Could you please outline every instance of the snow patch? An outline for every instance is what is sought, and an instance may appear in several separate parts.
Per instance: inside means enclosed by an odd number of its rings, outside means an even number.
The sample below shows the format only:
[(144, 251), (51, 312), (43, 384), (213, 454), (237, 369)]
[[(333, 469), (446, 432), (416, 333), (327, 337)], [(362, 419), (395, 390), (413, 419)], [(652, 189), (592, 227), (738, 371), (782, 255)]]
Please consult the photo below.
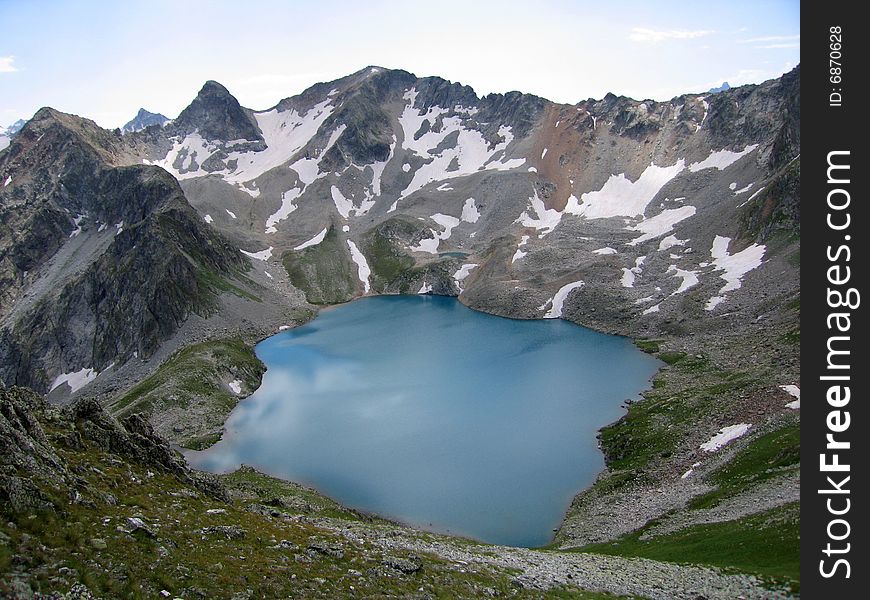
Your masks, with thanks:
[(416, 293), (421, 295), (424, 294), (428, 294), (432, 292), (433, 291), (433, 287), (429, 284), (424, 281), (420, 289), (420, 290)]
[(688, 168), (690, 172), (695, 172), (709, 168), (715, 168), (719, 170), (723, 170), (744, 156), (755, 150), (759, 144), (747, 145), (741, 152), (735, 152), (725, 149), (717, 151), (712, 151), (710, 155), (704, 160), (700, 162), (690, 164)]
[(267, 261), (272, 255), (273, 246), (270, 246), (266, 249), (261, 251), (255, 252), (251, 252), (240, 249), (241, 252), (250, 258), (262, 261)]
[(660, 310), (660, 304), (656, 304), (646, 309), (642, 312), (642, 315), (647, 315), (655, 313), (658, 313)]
[(331, 187), (331, 195), (336, 208), (340, 215), (347, 220), (351, 215), (358, 216), (365, 215), (371, 208), (376, 203), (369, 194), (357, 207), (354, 203), (353, 200), (346, 198), (336, 185), (331, 186)]
[(660, 167), (654, 164), (647, 167), (638, 179), (632, 183), (624, 174), (612, 175), (600, 190), (581, 194), (582, 205), (571, 206), (571, 213), (591, 219), (596, 219), (620, 216), (629, 217), (642, 216), (647, 206), (663, 187), (685, 168), (685, 161), (681, 158), (671, 167)]
[(371, 271), (365, 257), (353, 241), (347, 239), (347, 244), (350, 250), (352, 259), (358, 268), (358, 276), (360, 280), (364, 285), (364, 292), (369, 293), (371, 288), (369, 279)]
[(326, 226), (322, 231), (307, 241), (293, 248), (298, 251), (306, 248), (312, 246), (318, 245), (324, 240), (328, 230)]
[(734, 190), (734, 192), (733, 192), (735, 196), (739, 195), (748, 191), (753, 187), (754, 183), (749, 183), (748, 185), (740, 189)]
[(679, 268), (675, 265), (670, 265), (666, 273), (673, 273), (673, 277), (678, 277), (682, 279), (680, 286), (671, 294), (673, 296), (684, 292), (699, 283), (699, 279), (696, 271), (684, 270)]
[(73, 219), (74, 225), (77, 227), (70, 233), (69, 238), (75, 237), (82, 232), (82, 228), (80, 224), (86, 215), (80, 214)]
[(410, 248), (411, 251), (437, 254), (440, 241), (449, 239), (454, 228), (459, 225), (461, 219), (440, 213), (437, 213), (429, 217), (444, 228), (444, 231), (440, 233), (433, 229), (429, 229), (434, 238), (427, 238), (421, 239), (418, 245)]
[[(524, 158), (507, 160), (503, 157), (495, 161), (497, 154), (502, 153), (514, 138), (510, 127), (502, 125), (498, 132), (503, 141), (491, 148), (479, 130), (466, 128), (462, 122), (468, 117), (446, 116), (451, 110), (434, 105), (424, 111), (414, 107), (418, 92), (413, 88), (405, 92), (403, 97), (408, 102), (399, 118), (403, 133), (402, 148), (428, 161), (419, 167), (408, 185), (401, 193), (398, 199), (403, 199), (430, 183), (454, 178), (484, 170), (507, 170), (521, 167), (525, 162)], [(431, 125), (440, 119), (441, 127), (436, 131), (430, 129), (414, 140), (415, 135), (426, 120)], [(439, 152), (430, 152), (455, 133), (457, 142), (450, 148), (444, 148)]]
[(720, 429), (718, 433), (712, 436), (710, 440), (700, 445), (700, 449), (710, 452), (715, 452), (723, 446), (742, 436), (751, 428), (751, 424), (742, 423), (734, 425), (727, 426)]
[(256, 198), (260, 196), (260, 191), (258, 187), (250, 188), (240, 183), (236, 186), (240, 191), (244, 192), (249, 195), (253, 198)]
[(470, 273), (470, 271), (479, 265), (476, 263), (465, 263), (453, 274), (453, 278), (461, 294), (463, 290), (462, 282), (467, 278)]
[(225, 210), (229, 216), (233, 219), (237, 219), (236, 214), (228, 209), (225, 209)]
[(733, 255), (729, 253), (728, 248), (732, 238), (717, 235), (714, 239), (711, 249), (711, 255), (713, 259), (714, 270), (723, 270), (720, 276), (726, 283), (719, 291), (717, 296), (712, 297), (705, 306), (706, 310), (711, 311), (719, 304), (725, 300), (724, 296), (726, 292), (738, 289), (742, 286), (742, 278), (750, 271), (760, 266), (766, 249), (765, 245), (752, 244), (743, 250)]
[(49, 390), (52, 391), (59, 386), (65, 383), (69, 386), (71, 394), (93, 381), (97, 377), (99, 373), (93, 369), (85, 367), (78, 371), (58, 375), (54, 380)]
[(666, 237), (661, 240), (658, 249), (660, 251), (664, 251), (670, 248), (677, 246), (682, 246), (690, 240), (679, 240), (675, 235), (671, 235)]
[(235, 172), (224, 178), (232, 182), (242, 182), (254, 179), (267, 171), (286, 163), (305, 146), (309, 143), (326, 120), (332, 114), (334, 107), (330, 104), (331, 100), (327, 99), (311, 108), (303, 114), (299, 114), (295, 109), (280, 112), (276, 109), (253, 114), (265, 140), (267, 148), (260, 152), (230, 153), (228, 160), (238, 159), (238, 166)]
[(203, 218), (205, 222), (210, 224), (213, 223), (213, 219), (210, 214), (206, 214)]
[(591, 252), (595, 254), (604, 255), (617, 254), (617, 250), (611, 247), (605, 247), (595, 250)]
[(237, 379), (228, 383), (228, 386), (234, 394), (239, 395), (241, 394), (241, 381)]
[(527, 235), (523, 235), (520, 242), (518, 244), (517, 249), (515, 253), (512, 258), (512, 263), (514, 263), (521, 258), (529, 254), (521, 249), (521, 248), (526, 245), (530, 238), (531, 237)]
[(699, 467), (702, 464), (699, 462), (695, 462), (697, 463), (693, 463), (691, 468), (686, 471), (681, 477), (681, 479), (685, 479), (692, 475), (692, 472), (693, 474), (695, 468)]
[(634, 246), (645, 241), (656, 238), (669, 232), (673, 229), (676, 224), (692, 216), (696, 213), (696, 208), (690, 205), (686, 205), (675, 209), (667, 209), (652, 217), (644, 220), (637, 224), (627, 228), (629, 230), (642, 232), (642, 235), (628, 242), (627, 245)]
[(462, 221), (470, 223), (476, 223), (481, 216), (478, 207), (477, 207), (473, 198), (468, 198), (463, 206), (460, 218)]
[(621, 285), (626, 288), (631, 288), (634, 286), (635, 276), (642, 273), (642, 266), (647, 256), (641, 256), (636, 258), (634, 267), (630, 268), (622, 268), (623, 273), (621, 279)]
[(350, 216), (350, 212), (355, 208), (352, 200), (347, 199), (339, 189), (337, 186), (333, 185), (331, 188), (331, 195), (336, 208), (341, 216), (346, 219)]
[(764, 191), (765, 187), (761, 187), (755, 192), (745, 201), (744, 202), (737, 206), (737, 208), (740, 208), (744, 206), (750, 202), (756, 197), (763, 191)]
[[(560, 222), (563, 214), (554, 209), (547, 209), (537, 193), (537, 189), (533, 189), (533, 196), (529, 198), (529, 203), (527, 208), (515, 222), (540, 231), (538, 237), (542, 238), (556, 228)], [(531, 216), (529, 210), (534, 213), (535, 217)]]
[(304, 187), (295, 187), (282, 193), (281, 199), (282, 203), (280, 208), (274, 213), (268, 217), (265, 223), (266, 225), (265, 234), (277, 233), (276, 225), (287, 218), (293, 212), (297, 209), (295, 202), (303, 192)]
[(542, 316), (545, 319), (560, 318), (562, 314), (564, 302), (572, 291), (585, 285), (583, 281), (579, 281), (567, 284), (559, 289), (554, 296), (537, 309), (544, 310), (549, 305), (551, 306), (550, 310)]
[(8, 176), (5, 181), (4, 183), (4, 187), (5, 187), (11, 184), (12, 180), (12, 176)]
[(782, 385), (778, 387), (796, 399), (795, 401), (790, 402), (785, 405), (787, 408), (794, 409), (800, 409), (800, 388), (796, 385), (791, 384), (787, 385)]

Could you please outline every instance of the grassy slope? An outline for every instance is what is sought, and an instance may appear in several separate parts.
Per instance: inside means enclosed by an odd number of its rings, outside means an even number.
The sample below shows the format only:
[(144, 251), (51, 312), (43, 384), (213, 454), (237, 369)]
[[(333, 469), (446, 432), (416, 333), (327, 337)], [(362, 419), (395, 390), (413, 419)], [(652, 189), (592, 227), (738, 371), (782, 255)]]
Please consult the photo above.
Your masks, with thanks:
[(194, 344), (175, 353), (151, 375), (128, 391), (109, 407), (116, 416), (123, 417), (137, 412), (147, 415), (156, 414), (173, 407), (192, 408), (194, 404), (214, 418), (203, 422), (191, 423), (177, 441), (182, 446), (194, 449), (204, 449), (219, 440), (221, 425), (240, 399), (226, 386), (227, 382), (239, 379), (242, 383), (242, 391), (249, 393), (256, 389), (265, 370), (265, 366), (255, 355), (252, 348), (239, 339), (225, 339)]
[(586, 546), (579, 551), (622, 556), (636, 556), (675, 563), (708, 565), (730, 570), (755, 574), (777, 586), (785, 585), (798, 592), (800, 579), (799, 566), (799, 505), (791, 504), (776, 509), (727, 522), (692, 526), (674, 533), (645, 540), (639, 539), (646, 528), (632, 533), (613, 542)]
[[(643, 401), (631, 405), (625, 418), (602, 429), (601, 444), (610, 469), (595, 485), (599, 492), (613, 491), (639, 483), (649, 483), (655, 480), (655, 468), (686, 446), (686, 440), (694, 426), (716, 416), (723, 406), (735, 405), (741, 396), (752, 395), (763, 383), (764, 376), (751, 370), (737, 371), (716, 367), (705, 358), (661, 349), (661, 340), (641, 340), (636, 343), (642, 350), (656, 355), (669, 366), (654, 378), (653, 389), (646, 393)], [(698, 525), (670, 534), (642, 540), (641, 536), (654, 522), (613, 542), (584, 546), (581, 551), (629, 556), (637, 556), (672, 562), (701, 564), (756, 574), (777, 584), (785, 584), (799, 590), (799, 506), (787, 505), (770, 511), (723, 523)], [(776, 476), (799, 470), (800, 424), (787, 420), (776, 424), (773, 430), (756, 436), (726, 463), (711, 473), (705, 480), (716, 488), (690, 502), (688, 510), (709, 508)], [(789, 309), (799, 309), (799, 299)]]
[(348, 248), (344, 244), (334, 227), (330, 227), (323, 241), (319, 244), (297, 251), (289, 251), (283, 255), (282, 261), (292, 284), (305, 292), (308, 302), (315, 304), (334, 304), (350, 301), (356, 294), (356, 288), (359, 283), (356, 272), (356, 266), (351, 260)]
[[(128, 463), (86, 444), (82, 449), (57, 448), (61, 459), (81, 477), (77, 487), (83, 491), (84, 501), (71, 504), (65, 490), (44, 490), (63, 512), (45, 512), (29, 515), (10, 512), (4, 505), (0, 513), (0, 596), (7, 597), (14, 576), (25, 574), (35, 591), (64, 591), (80, 580), (100, 598), (156, 598), (165, 589), (174, 597), (228, 598), (235, 592), (248, 590), (247, 598), (416, 597), (446, 598), (479, 597), (492, 593), (520, 598), (568, 597), (594, 600), (613, 597), (566, 587), (545, 594), (517, 588), (511, 584), (512, 573), (473, 566), (462, 566), (431, 556), (414, 557), (400, 552), (387, 552), (365, 541), (353, 542), (293, 515), (371, 520), (347, 510), (305, 488), (266, 477), (249, 469), (222, 477), (234, 499), (229, 505), (208, 497), (169, 474), (153, 471), (142, 465)], [(388, 557), (412, 560), (422, 567), (415, 573), (405, 573), (383, 562)], [(154, 534), (124, 532), (129, 517), (141, 518)], [(281, 511), (271, 516), (250, 508), (252, 504)], [(226, 526), (231, 533), (203, 532), (203, 528)], [(47, 426), (49, 438), (55, 433)]]

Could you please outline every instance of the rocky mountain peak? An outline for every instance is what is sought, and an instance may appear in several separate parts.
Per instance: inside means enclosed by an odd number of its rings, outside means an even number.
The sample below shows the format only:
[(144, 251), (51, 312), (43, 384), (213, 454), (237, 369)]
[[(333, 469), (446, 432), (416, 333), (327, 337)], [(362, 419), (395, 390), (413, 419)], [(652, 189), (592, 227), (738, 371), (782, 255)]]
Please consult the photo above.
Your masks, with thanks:
[(184, 134), (191, 133), (196, 130), (206, 139), (218, 139), (225, 140), (244, 139), (252, 141), (262, 141), (262, 135), (249, 111), (243, 108), (224, 86), (210, 79), (203, 86), (191, 104), (179, 115), (174, 124), (177, 131)]
[(161, 126), (170, 120), (167, 117), (159, 113), (152, 113), (144, 108), (140, 108), (136, 116), (122, 127), (122, 133), (129, 133), (139, 131), (151, 125), (157, 125)]

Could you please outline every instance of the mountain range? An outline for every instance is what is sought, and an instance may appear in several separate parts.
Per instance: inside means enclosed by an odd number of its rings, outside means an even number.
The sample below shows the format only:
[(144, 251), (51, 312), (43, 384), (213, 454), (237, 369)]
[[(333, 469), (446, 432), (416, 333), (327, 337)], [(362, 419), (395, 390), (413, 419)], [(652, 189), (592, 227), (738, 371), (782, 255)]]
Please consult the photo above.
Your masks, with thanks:
[[(572, 548), (614, 540), (666, 515), (685, 515), (689, 501), (712, 490), (702, 477), (718, 472), (731, 449), (708, 460), (700, 445), (725, 428), (751, 423), (745, 444), (793, 427), (797, 415), (787, 388), (799, 382), (800, 68), (767, 82), (654, 101), (615, 95), (565, 105), (520, 92), (479, 96), (469, 86), (374, 66), (283, 99), (267, 111), (246, 109), (223, 85), (210, 80), (174, 120), (142, 110), (122, 130), (106, 131), (87, 119), (43, 107), (0, 148), (0, 381), (5, 387), (26, 386), (62, 405), (82, 396), (96, 397), (118, 415), (142, 410), (160, 435), (178, 444), (220, 433), (222, 420), (199, 427), (205, 394), (191, 392), (188, 408), (166, 407), (177, 388), (148, 383), (148, 394), (133, 393), (196, 344), (234, 337), (249, 345), (276, 331), (311, 319), (319, 308), (371, 294), (436, 294), (454, 296), (473, 309), (519, 319), (558, 318), (630, 337), (668, 364), (655, 388), (600, 436), (609, 467), (593, 488), (575, 499), (555, 544)], [(765, 495), (756, 508), (778, 510), (796, 500), (794, 462), (782, 467), (778, 502)], [(225, 365), (207, 376), (224, 385), (237, 374)], [(261, 372), (249, 368), (246, 389), (255, 389)], [(773, 484), (762, 476), (742, 493)], [(745, 502), (729, 519), (754, 514)]]

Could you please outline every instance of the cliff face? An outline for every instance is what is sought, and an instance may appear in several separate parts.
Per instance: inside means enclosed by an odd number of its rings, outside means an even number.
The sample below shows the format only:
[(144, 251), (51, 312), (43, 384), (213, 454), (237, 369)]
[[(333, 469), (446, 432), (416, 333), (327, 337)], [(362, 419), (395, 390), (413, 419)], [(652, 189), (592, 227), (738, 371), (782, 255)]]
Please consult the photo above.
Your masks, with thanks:
[(45, 393), (62, 374), (79, 373), (86, 378), (135, 355), (147, 358), (194, 312), (206, 314), (213, 309), (224, 278), (233, 277), (249, 268), (249, 262), (221, 236), (210, 229), (188, 204), (176, 180), (162, 169), (143, 165), (115, 166), (122, 152), (117, 138), (86, 121), (44, 109), (27, 125), (0, 159), (0, 172), (11, 174), (12, 182), (0, 189), (0, 218), (4, 234), (0, 239), (0, 277), (4, 282), (0, 310), (0, 379), (8, 385), (26, 385)]

